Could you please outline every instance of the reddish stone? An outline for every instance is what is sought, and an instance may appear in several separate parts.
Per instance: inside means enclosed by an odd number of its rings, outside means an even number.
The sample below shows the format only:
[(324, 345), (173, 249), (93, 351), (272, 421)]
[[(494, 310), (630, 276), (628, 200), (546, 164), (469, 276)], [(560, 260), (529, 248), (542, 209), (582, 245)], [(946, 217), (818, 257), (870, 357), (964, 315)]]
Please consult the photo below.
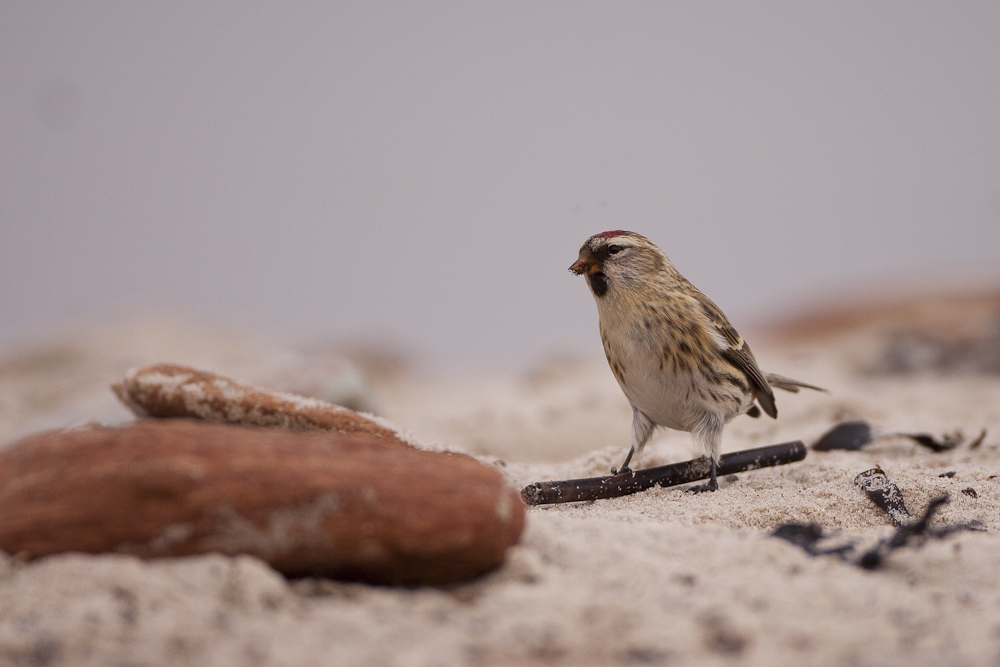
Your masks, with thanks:
[(463, 454), (430, 452), (402, 446), (394, 439), (218, 424), (183, 420), (144, 420), (123, 427), (51, 432), (33, 435), (0, 451), (0, 550), (33, 558), (67, 551), (132, 553), (143, 557), (179, 556), (209, 552), (256, 555), (289, 576), (313, 575), (394, 584), (439, 584), (469, 579), (501, 565), (506, 549), (517, 541), (523, 527), (525, 507), (498, 471)]
[(139, 417), (159, 417), (163, 418), (186, 417), (210, 421), (260, 426), (275, 426), (300, 431), (319, 430), (350, 434), (360, 434), (395, 439), (407, 445), (405, 436), (377, 418), (313, 398), (254, 387), (211, 372), (173, 364), (157, 364), (129, 371), (123, 381), (111, 386), (119, 399)]

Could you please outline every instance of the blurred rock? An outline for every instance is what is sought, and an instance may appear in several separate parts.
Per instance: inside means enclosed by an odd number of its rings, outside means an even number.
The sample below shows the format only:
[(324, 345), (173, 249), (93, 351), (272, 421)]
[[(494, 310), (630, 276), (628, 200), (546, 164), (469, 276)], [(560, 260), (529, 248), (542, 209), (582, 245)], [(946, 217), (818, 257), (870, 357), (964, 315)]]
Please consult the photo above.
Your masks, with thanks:
[(803, 345), (843, 342), (856, 359), (858, 371), (876, 375), (894, 375), (918, 372), (992, 374), (1000, 374), (1000, 291), (994, 289), (950, 294), (928, 294), (874, 300), (870, 297), (859, 297), (856, 303), (833, 306), (801, 315), (770, 328), (769, 334), (783, 341)]
[(390, 439), (248, 427), (181, 420), (147, 421), (116, 428), (84, 428), (33, 435), (0, 452), (0, 549), (30, 559), (63, 552), (117, 552), (149, 557), (212, 553), (257, 555), (288, 576), (319, 576), (395, 584), (440, 584), (465, 580), (490, 571), (502, 563), (506, 549), (518, 540), (524, 521), (524, 507), (498, 471), (466, 455), (421, 451)]
[(876, 373), (901, 374), (927, 370), (948, 373), (1000, 374), (1000, 311), (992, 324), (977, 335), (957, 337), (950, 337), (926, 331), (898, 331), (891, 334), (879, 360), (873, 366), (872, 371)]
[(299, 431), (319, 430), (336, 432), (348, 435), (370, 435), (410, 444), (398, 430), (384, 421), (343, 407), (300, 395), (267, 390), (244, 384), (211, 372), (173, 364), (158, 364), (130, 370), (122, 381), (112, 385), (112, 389), (122, 402), (138, 416), (163, 418), (186, 417), (210, 421), (260, 426), (276, 426)]

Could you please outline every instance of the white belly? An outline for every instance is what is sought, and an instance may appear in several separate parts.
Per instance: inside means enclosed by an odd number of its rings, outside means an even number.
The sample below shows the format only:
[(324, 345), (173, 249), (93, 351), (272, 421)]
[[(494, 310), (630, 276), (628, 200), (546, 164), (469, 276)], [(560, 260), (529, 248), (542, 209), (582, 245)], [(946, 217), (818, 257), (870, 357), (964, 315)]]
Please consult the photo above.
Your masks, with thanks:
[(660, 372), (657, 366), (633, 362), (625, 367), (627, 382), (618, 382), (632, 405), (637, 408), (657, 425), (677, 430), (690, 431), (697, 422), (701, 410), (695, 397), (690, 376), (668, 376)]
[(707, 399), (704, 386), (700, 392), (695, 382), (705, 383), (705, 379), (698, 371), (679, 373), (668, 372), (669, 364), (663, 364), (664, 371), (660, 366), (660, 351), (651, 349), (646, 340), (631, 338), (623, 345), (621, 366), (624, 373), (624, 380), (617, 378), (620, 386), (632, 405), (637, 408), (656, 425), (683, 431), (690, 431), (703, 421), (707, 412), (728, 421), (745, 412), (752, 404), (752, 397), (743, 395), (731, 385), (716, 387), (715, 391), (723, 396), (722, 402)]

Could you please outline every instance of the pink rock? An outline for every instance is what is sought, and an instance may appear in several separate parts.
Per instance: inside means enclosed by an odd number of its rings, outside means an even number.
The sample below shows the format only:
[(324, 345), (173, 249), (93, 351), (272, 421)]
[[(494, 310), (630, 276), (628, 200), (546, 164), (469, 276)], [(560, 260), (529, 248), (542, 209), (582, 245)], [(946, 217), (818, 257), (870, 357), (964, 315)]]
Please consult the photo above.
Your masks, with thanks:
[(176, 556), (214, 552), (256, 555), (289, 576), (313, 575), (391, 584), (440, 584), (473, 578), (502, 564), (505, 550), (520, 538), (525, 509), (516, 491), (507, 487), (500, 472), (466, 455), (424, 451), (400, 445), (396, 439), (228, 425), (182, 420), (144, 420), (122, 427), (40, 433), (0, 450), (0, 550), (33, 558), (67, 551), (132, 553), (143, 557)]

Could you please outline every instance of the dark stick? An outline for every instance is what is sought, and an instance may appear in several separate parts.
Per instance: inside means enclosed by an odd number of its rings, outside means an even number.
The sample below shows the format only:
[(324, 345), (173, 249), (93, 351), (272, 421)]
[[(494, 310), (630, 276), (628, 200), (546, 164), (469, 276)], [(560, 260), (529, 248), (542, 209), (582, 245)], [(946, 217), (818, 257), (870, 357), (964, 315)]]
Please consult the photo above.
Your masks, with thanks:
[[(537, 482), (524, 488), (520, 494), (527, 504), (535, 505), (594, 500), (629, 495), (656, 486), (672, 486), (689, 483), (708, 478), (710, 464), (706, 456), (694, 460), (609, 476), (561, 481)], [(720, 476), (767, 467), (788, 464), (805, 459), (807, 451), (801, 440), (781, 444), (729, 453), (721, 456), (717, 472)]]

